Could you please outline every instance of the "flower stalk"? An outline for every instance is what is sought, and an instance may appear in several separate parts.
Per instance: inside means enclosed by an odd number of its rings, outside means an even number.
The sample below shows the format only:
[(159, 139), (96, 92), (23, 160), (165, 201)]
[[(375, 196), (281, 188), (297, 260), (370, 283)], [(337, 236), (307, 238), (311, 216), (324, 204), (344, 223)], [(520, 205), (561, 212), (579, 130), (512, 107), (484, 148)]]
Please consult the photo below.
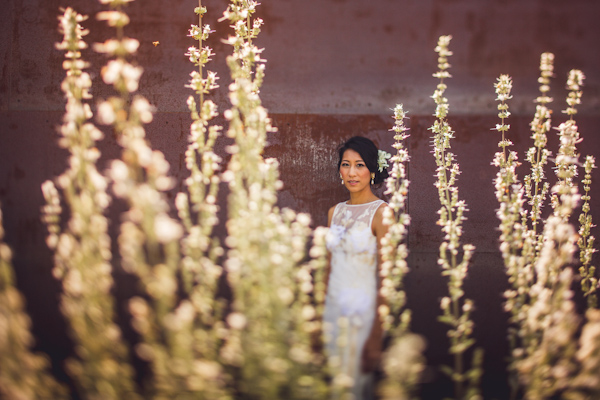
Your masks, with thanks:
[(386, 236), (382, 239), (381, 248), (382, 262), (380, 276), (382, 281), (380, 291), (386, 303), (380, 306), (379, 315), (382, 320), (384, 329), (392, 336), (398, 336), (404, 331), (409, 330), (410, 316), (410, 310), (404, 310), (406, 298), (402, 282), (405, 275), (408, 271), (406, 260), (408, 253), (406, 240), (410, 218), (406, 208), (409, 182), (407, 178), (406, 165), (409, 160), (408, 151), (403, 142), (410, 136), (405, 132), (409, 129), (403, 124), (407, 114), (400, 103), (394, 110), (394, 117), (395, 123), (393, 128), (395, 143), (391, 146), (396, 149), (396, 153), (391, 158), (392, 167), (391, 172), (386, 181), (386, 189), (384, 193), (391, 196), (383, 216), (385, 224), (389, 227)]
[[(536, 258), (542, 245), (541, 241), (542, 235), (538, 231), (541, 221), (541, 213), (549, 191), (549, 182), (544, 182), (546, 178), (544, 169), (548, 162), (548, 158), (551, 154), (547, 147), (547, 134), (550, 130), (551, 126), (551, 111), (548, 106), (553, 100), (548, 94), (550, 87), (550, 79), (553, 75), (553, 69), (554, 55), (551, 53), (542, 53), (540, 63), (540, 77), (537, 79), (540, 84), (540, 95), (536, 100), (536, 109), (534, 117), (530, 125), (534, 146), (529, 149), (526, 156), (527, 161), (531, 164), (531, 173), (524, 177), (524, 186), (526, 195), (528, 199), (528, 203), (531, 207), (529, 214), (529, 218), (536, 245), (536, 252), (532, 256)], [(529, 228), (529, 225), (525, 219), (522, 223)], [(524, 212), (524, 218), (528, 215)]]
[(426, 364), (423, 355), (425, 344), (424, 338), (410, 332), (411, 311), (405, 308), (406, 302), (406, 294), (403, 288), (403, 279), (408, 270), (406, 259), (408, 255), (408, 249), (406, 241), (410, 219), (407, 210), (408, 185), (406, 165), (409, 161), (408, 151), (404, 143), (409, 136), (404, 121), (407, 117), (402, 104), (398, 104), (393, 110), (395, 123), (393, 129), (395, 143), (391, 146), (396, 149), (396, 154), (391, 156), (391, 172), (386, 181), (386, 194), (391, 195), (383, 216), (385, 224), (390, 228), (381, 242), (382, 263), (380, 272), (381, 286), (380, 292), (385, 301), (379, 308), (378, 312), (388, 336), (392, 338), (392, 344), (383, 357), (383, 367), (386, 376), (377, 390), (384, 399), (410, 398), (414, 393)]
[[(232, 80), (229, 90), (231, 108), (224, 113), (230, 124), (226, 134), (235, 141), (228, 149), (231, 159), (222, 178), (229, 185), (227, 235), (225, 244), (228, 248), (225, 266), (232, 293), (231, 313), (226, 317), (229, 333), (221, 353), (223, 360), (233, 368), (232, 374), (238, 377), (239, 398), (272, 399), (282, 397), (293, 399), (323, 398), (327, 392), (322, 369), (324, 358), (312, 349), (312, 339), (320, 330), (320, 321), (316, 319), (322, 303), (322, 284), (314, 281), (312, 276), (323, 276), (304, 262), (310, 222), (308, 215), (296, 213), (288, 209), (280, 209), (276, 206), (277, 192), (282, 186), (278, 173), (278, 160), (262, 158), (268, 132), (275, 131), (258, 95), (263, 81), (265, 67), (261, 52), (253, 43), (260, 30), (263, 21), (253, 18), (258, 2), (232, 0), (222, 19), (228, 19), (235, 33), (225, 41), (233, 47), (233, 54), (227, 57)], [(311, 294), (318, 283), (317, 302), (314, 306)], [(321, 254), (316, 246), (314, 255)]]
[(180, 218), (186, 231), (183, 248), (182, 272), (186, 291), (191, 291), (195, 284), (202, 282), (208, 292), (202, 297), (211, 304), (214, 297), (217, 280), (223, 270), (215, 262), (224, 252), (218, 241), (212, 234), (218, 219), (217, 193), (220, 180), (217, 173), (220, 167), (221, 158), (214, 152), (214, 146), (223, 127), (209, 124), (218, 115), (216, 106), (212, 100), (205, 100), (203, 96), (218, 88), (216, 72), (208, 71), (205, 78), (203, 74), (204, 68), (213, 54), (211, 48), (201, 46), (211, 32), (210, 25), (202, 25), (202, 19), (207, 10), (199, 0), (199, 6), (194, 9), (199, 18), (199, 25), (192, 25), (188, 35), (198, 41), (198, 48), (191, 46), (186, 54), (198, 70), (192, 72), (188, 87), (194, 90), (199, 99), (197, 104), (194, 96), (189, 96), (187, 102), (191, 113), (192, 123), (190, 129), (189, 144), (185, 154), (186, 166), (191, 175), (185, 181), (189, 193), (178, 193), (176, 200), (176, 204)]
[[(170, 209), (165, 192), (173, 188), (174, 180), (168, 176), (169, 165), (161, 151), (152, 150), (145, 136), (144, 124), (150, 123), (153, 118), (153, 108), (143, 96), (134, 94), (138, 89), (142, 68), (129, 62), (139, 46), (138, 40), (124, 37), (124, 28), (129, 20), (124, 11), (124, 7), (129, 0), (99, 0), (111, 10), (99, 13), (98, 18), (116, 28), (116, 37), (96, 46), (96, 51), (106, 54), (111, 58), (102, 70), (102, 79), (108, 85), (112, 85), (117, 94), (102, 102), (98, 108), (100, 122), (113, 127), (119, 144), (123, 148), (121, 159), (112, 161), (109, 173), (114, 194), (125, 202), (128, 209), (123, 215), (119, 237), (119, 247), (122, 265), (125, 270), (137, 276), (146, 296), (137, 296), (129, 300), (129, 310), (132, 316), (132, 324), (141, 337), (141, 341), (136, 347), (137, 354), (150, 364), (153, 376), (152, 386), (146, 389), (156, 398), (173, 398), (182, 392), (200, 396), (213, 391), (219, 394), (221, 371), (219, 364), (198, 357), (198, 346), (192, 334), (197, 314), (193, 298), (180, 298), (178, 291), (178, 279), (181, 256), (180, 240), (185, 232), (180, 222), (170, 216)], [(204, 383), (209, 380), (217, 383), (207, 388)]]
[(15, 286), (14, 270), (12, 264), (12, 250), (4, 241), (4, 232), (1, 208), (0, 210), (0, 355), (0, 397), (8, 399), (50, 399), (65, 400), (69, 398), (66, 389), (56, 381), (49, 370), (50, 364), (46, 356), (32, 351), (34, 344), (34, 338), (31, 332), (31, 321), (26, 311), (24, 298)]
[(189, 143), (186, 152), (186, 166), (191, 175), (185, 180), (188, 191), (178, 193), (175, 203), (185, 231), (182, 242), (181, 274), (184, 288), (188, 295), (194, 308), (196, 316), (188, 334), (194, 338), (195, 357), (211, 364), (219, 378), (213, 382), (205, 381), (201, 386), (211, 389), (205, 395), (215, 396), (221, 391), (226, 391), (225, 387), (218, 387), (226, 381), (224, 369), (217, 368), (221, 338), (218, 333), (225, 330), (222, 318), (224, 302), (219, 300), (217, 293), (219, 280), (224, 269), (217, 263), (224, 252), (218, 240), (212, 233), (217, 222), (218, 205), (216, 203), (220, 180), (218, 175), (221, 159), (214, 151), (214, 145), (222, 130), (221, 126), (211, 125), (211, 121), (218, 115), (216, 106), (212, 100), (207, 100), (203, 97), (218, 87), (216, 74), (208, 70), (204, 77), (204, 68), (213, 54), (209, 47), (203, 47), (203, 41), (207, 40), (211, 31), (210, 26), (201, 24), (207, 10), (200, 0), (195, 10), (199, 20), (199, 25), (192, 25), (189, 31), (189, 36), (198, 41), (198, 47), (191, 46), (186, 54), (198, 70), (192, 72), (188, 87), (194, 90), (199, 101), (192, 95), (188, 97), (187, 103), (191, 113), (192, 123), (190, 128)]
[(530, 304), (521, 328), (526, 332), (528, 340), (524, 344), (522, 357), (517, 363), (517, 367), (526, 398), (537, 399), (549, 398), (570, 390), (579, 367), (576, 355), (578, 348), (576, 340), (581, 318), (576, 312), (571, 287), (573, 280), (573, 272), (569, 265), (573, 262), (577, 238), (574, 227), (569, 222), (569, 217), (578, 205), (580, 198), (577, 186), (572, 183), (577, 173), (578, 156), (575, 145), (579, 140), (579, 134), (573, 116), (576, 112), (575, 105), (579, 103), (581, 93), (574, 93), (582, 83), (583, 75), (577, 71), (569, 73), (569, 86), (571, 90), (567, 102), (569, 107), (564, 112), (570, 116), (569, 120), (559, 126), (560, 147), (556, 159), (556, 173), (558, 181), (551, 189), (554, 213), (545, 221), (541, 252), (534, 265), (535, 279), (529, 290), (531, 295)]
[(60, 19), (59, 29), (63, 36), (63, 41), (57, 44), (57, 49), (65, 51), (66, 61), (62, 64), (67, 72), (62, 84), (62, 89), (67, 100), (66, 111), (60, 131), (59, 145), (69, 151), (69, 168), (56, 179), (63, 196), (69, 217), (64, 229), (61, 229), (62, 209), (58, 190), (52, 181), (43, 182), (42, 188), (47, 204), (44, 208), (44, 218), (49, 230), (47, 244), (54, 253), (54, 276), (62, 281), (61, 310), (70, 323), (71, 335), (76, 344), (77, 357), (67, 361), (67, 368), (78, 384), (89, 396), (108, 399), (137, 398), (133, 369), (129, 363), (129, 355), (119, 327), (115, 322), (114, 301), (111, 291), (113, 286), (110, 239), (107, 232), (108, 222), (104, 214), (110, 202), (106, 189), (108, 185), (106, 178), (97, 171), (96, 164), (100, 154), (95, 145), (104, 136), (90, 121), (92, 111), (87, 101), (92, 98), (89, 92), (92, 81), (88, 73), (83, 71), (89, 65), (81, 57), (81, 51), (88, 47), (83, 38), (88, 32), (79, 25), (88, 18), (67, 7)]
[(587, 299), (588, 308), (598, 308), (597, 292), (598, 288), (598, 279), (596, 275), (596, 267), (591, 265), (593, 253), (597, 251), (594, 247), (595, 238), (591, 233), (591, 229), (595, 226), (592, 222), (592, 217), (590, 213), (590, 203), (591, 199), (590, 192), (592, 179), (591, 172), (596, 168), (594, 156), (588, 155), (583, 166), (585, 173), (583, 181), (584, 195), (580, 198), (584, 201), (579, 218), (579, 238), (577, 242), (580, 254), (579, 256), (581, 264), (579, 270), (581, 278), (581, 287), (584, 295)]
[(454, 395), (456, 399), (473, 399), (480, 398), (479, 383), (482, 372), (481, 365), (483, 354), (480, 349), (475, 349), (471, 369), (465, 369), (464, 354), (474, 343), (472, 336), (474, 324), (470, 317), (474, 305), (472, 300), (464, 298), (463, 284), (474, 249), (473, 245), (459, 243), (462, 232), (462, 222), (465, 218), (466, 204), (464, 200), (460, 200), (456, 181), (461, 171), (453, 153), (449, 151), (453, 132), (447, 120), (449, 105), (444, 93), (447, 87), (443, 80), (450, 78), (448, 58), (453, 53), (447, 49), (452, 36), (441, 36), (435, 49), (438, 54), (438, 71), (432, 75), (440, 80), (432, 97), (436, 103), (435, 122), (430, 129), (433, 133), (433, 152), (437, 167), (436, 172), (437, 181), (435, 185), (438, 190), (441, 207), (438, 213), (440, 217), (437, 223), (442, 227), (444, 239), (440, 246), (438, 262), (442, 269), (442, 274), (448, 277), (449, 296), (443, 298), (440, 303), (443, 314), (438, 320), (450, 326), (448, 333), (450, 340), (450, 352), (454, 357), (454, 365), (441, 368), (454, 381)]
[(573, 227), (559, 216), (551, 215), (546, 222), (544, 230), (544, 245), (535, 266), (536, 279), (530, 290), (532, 294), (531, 305), (527, 310), (527, 315), (522, 328), (527, 332), (529, 338), (523, 350), (525, 355), (517, 361), (520, 380), (524, 388), (525, 399), (543, 399), (550, 398), (566, 390), (571, 384), (571, 380), (577, 370), (575, 355), (577, 351), (576, 335), (581, 319), (576, 312), (571, 289), (573, 273), (571, 268), (566, 267), (573, 259), (576, 235)]
[[(573, 180), (578, 175), (577, 166), (579, 155), (577, 151), (576, 144), (581, 141), (576, 123), (574, 117), (577, 113), (576, 106), (580, 104), (582, 93), (580, 89), (583, 83), (585, 77), (581, 71), (577, 70), (570, 70), (567, 82), (567, 87), (569, 90), (567, 101), (568, 106), (563, 112), (569, 116), (568, 120), (558, 126), (560, 145), (555, 162), (555, 174), (559, 180), (560, 184), (556, 186), (557, 191), (552, 196), (552, 205), (555, 215), (568, 219), (576, 204), (567, 203), (570, 200), (578, 201), (580, 198), (572, 196), (571, 190), (576, 190)], [(564, 195), (564, 199), (560, 198)]]
[(510, 114), (506, 101), (511, 98), (512, 80), (508, 75), (501, 75), (495, 84), (496, 100), (500, 102), (498, 106), (498, 116), (502, 121), (494, 128), (503, 135), (498, 145), (503, 150), (496, 153), (492, 165), (498, 168), (495, 181), (495, 192), (499, 205), (496, 214), (500, 221), (500, 249), (508, 278), (511, 288), (504, 293), (506, 300), (504, 308), (511, 313), (508, 334), (508, 339), (510, 352), (509, 363), (509, 383), (511, 390), (511, 399), (517, 398), (520, 388), (518, 377), (517, 364), (523, 352), (522, 348), (523, 342), (528, 340), (529, 336), (522, 327), (529, 305), (529, 289), (533, 281), (532, 256), (535, 252), (535, 243), (527, 226), (526, 212), (524, 210), (524, 190), (523, 185), (519, 183), (516, 170), (519, 164), (517, 153), (509, 148), (513, 143), (505, 137), (511, 125), (506, 124), (505, 120)]

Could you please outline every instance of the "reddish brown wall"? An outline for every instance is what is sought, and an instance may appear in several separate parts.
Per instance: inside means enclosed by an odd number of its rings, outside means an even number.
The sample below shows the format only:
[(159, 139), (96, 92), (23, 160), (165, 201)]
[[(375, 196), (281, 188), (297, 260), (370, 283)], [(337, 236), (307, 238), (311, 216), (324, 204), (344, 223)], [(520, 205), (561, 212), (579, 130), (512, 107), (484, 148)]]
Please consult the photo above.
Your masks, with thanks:
[[(326, 209), (346, 196), (335, 171), (335, 147), (346, 138), (358, 134), (368, 136), (390, 152), (391, 108), (401, 102), (410, 113), (410, 185), (409, 208), (412, 219), (409, 238), (411, 272), (407, 278), (408, 305), (414, 312), (414, 330), (425, 335), (429, 341), (428, 360), (434, 366), (445, 360), (445, 329), (436, 322), (439, 298), (445, 294), (445, 285), (435, 261), (441, 234), (435, 222), (439, 205), (433, 184), (434, 162), (430, 152), (429, 127), (434, 106), (430, 97), (435, 87), (436, 55), (432, 52), (439, 34), (453, 34), (452, 75), (447, 93), (456, 137), (453, 147), (461, 166), (460, 193), (470, 206), (463, 239), (478, 246), (466, 287), (468, 296), (476, 300), (476, 335), (486, 351), (486, 398), (504, 396), (505, 319), (500, 296), (507, 284), (498, 253), (492, 159), (498, 138), (490, 129), (496, 124), (493, 84), (501, 72), (514, 76), (511, 134), (520, 153), (530, 145), (528, 126), (534, 108), (540, 52), (549, 51), (556, 53), (556, 78), (553, 84), (555, 125), (563, 118), (558, 110), (564, 107), (564, 83), (569, 68), (581, 68), (587, 75), (581, 110), (582, 154), (600, 155), (600, 54), (597, 50), (600, 28), (596, 21), (600, 8), (596, 0), (481, 1), (477, 0), (263, 0), (259, 13), (266, 23), (258, 42), (268, 60), (266, 80), (261, 95), (280, 132), (270, 136), (266, 154), (278, 158), (285, 187), (280, 194), (281, 205), (311, 213), (316, 225), (324, 224)], [(57, 306), (58, 285), (51, 275), (51, 255), (44, 245), (45, 231), (38, 216), (42, 201), (40, 183), (65, 170), (65, 153), (56, 146), (55, 127), (59, 124), (64, 104), (60, 90), (62, 55), (52, 46), (61, 39), (56, 29), (59, 6), (72, 6), (91, 17), (84, 25), (91, 30), (89, 42), (104, 41), (111, 33), (92, 17), (101, 7), (91, 0), (6, 0), (0, 18), (0, 201), (5, 214), (6, 240), (13, 247), (19, 287), (26, 293), (40, 348), (52, 354), (58, 375), (62, 373), (61, 361), (71, 350)], [(132, 24), (126, 32), (141, 41), (138, 63), (145, 68), (140, 90), (158, 109), (154, 122), (147, 127), (152, 146), (164, 152), (180, 185), (187, 173), (183, 161), (189, 122), (185, 102), (189, 92), (184, 86), (192, 67), (183, 54), (193, 42), (186, 36), (189, 25), (195, 21), (193, 0), (136, 1), (129, 8)], [(221, 88), (213, 97), (223, 111), (227, 106), (226, 90), (229, 80), (223, 59), (230, 50), (219, 41), (229, 33), (228, 24), (216, 22), (226, 5), (226, 0), (203, 0), (208, 9), (207, 20), (216, 31), (209, 42), (217, 54), (210, 68), (219, 72)], [(98, 77), (103, 58), (89, 51), (83, 56), (91, 62), (96, 100), (110, 94)], [(131, 278), (117, 270), (116, 294), (123, 299), (134, 291)], [(118, 148), (110, 134), (101, 145), (103, 163), (119, 154)], [(433, 366), (430, 375), (433, 383), (424, 387), (424, 398), (435, 398), (433, 386), (445, 385)], [(600, 222), (598, 183), (592, 192), (594, 220)], [(117, 228), (119, 209), (114, 205), (112, 230)]]

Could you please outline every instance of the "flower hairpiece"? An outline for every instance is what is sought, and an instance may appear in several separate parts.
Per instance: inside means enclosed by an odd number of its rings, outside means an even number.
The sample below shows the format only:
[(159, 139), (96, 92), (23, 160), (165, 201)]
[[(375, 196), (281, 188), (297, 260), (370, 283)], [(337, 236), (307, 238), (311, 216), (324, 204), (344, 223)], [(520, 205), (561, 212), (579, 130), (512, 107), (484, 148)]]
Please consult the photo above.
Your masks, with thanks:
[(379, 172), (383, 172), (383, 170), (389, 166), (388, 162), (387, 161), (390, 157), (391, 159), (391, 154), (381, 150), (378, 150), (378, 166)]

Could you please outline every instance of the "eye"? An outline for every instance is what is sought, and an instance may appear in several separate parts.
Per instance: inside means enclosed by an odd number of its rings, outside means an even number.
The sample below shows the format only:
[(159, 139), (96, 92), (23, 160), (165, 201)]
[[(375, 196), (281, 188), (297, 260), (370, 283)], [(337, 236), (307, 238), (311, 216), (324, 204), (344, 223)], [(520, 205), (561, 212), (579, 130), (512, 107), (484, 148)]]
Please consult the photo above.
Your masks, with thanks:
[(363, 167), (366, 166), (362, 163), (358, 163), (357, 166), (359, 167)]
[(341, 165), (341, 166), (346, 167), (350, 166), (349, 165), (347, 162), (343, 162)]

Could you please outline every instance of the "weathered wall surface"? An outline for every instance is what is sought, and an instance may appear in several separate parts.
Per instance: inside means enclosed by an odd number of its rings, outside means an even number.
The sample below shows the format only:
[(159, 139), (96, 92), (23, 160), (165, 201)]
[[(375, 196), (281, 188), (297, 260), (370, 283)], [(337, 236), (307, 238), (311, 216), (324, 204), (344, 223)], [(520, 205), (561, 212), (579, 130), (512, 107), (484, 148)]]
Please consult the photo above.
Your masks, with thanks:
[[(390, 109), (401, 102), (410, 113), (410, 185), (409, 210), (412, 218), (409, 239), (411, 273), (407, 277), (408, 304), (414, 315), (414, 330), (425, 335), (429, 342), (428, 359), (432, 366), (445, 362), (445, 329), (436, 322), (439, 300), (446, 292), (436, 261), (440, 236), (436, 212), (439, 207), (433, 176), (435, 168), (429, 141), (434, 105), (430, 97), (435, 87), (436, 54), (432, 51), (440, 34), (453, 34), (452, 79), (448, 81), (451, 123), (457, 134), (453, 147), (461, 166), (460, 193), (470, 206), (463, 239), (478, 246), (466, 288), (478, 307), (474, 315), (479, 343), (486, 351), (486, 398), (502, 398), (506, 390), (504, 371), (506, 317), (501, 310), (501, 294), (507, 284), (498, 253), (492, 159), (499, 138), (489, 129), (496, 124), (493, 84), (501, 72), (514, 76), (511, 134), (521, 155), (530, 144), (528, 123), (533, 115), (540, 53), (547, 51), (556, 53), (556, 76), (553, 85), (555, 127), (563, 118), (566, 73), (572, 68), (582, 69), (587, 76), (579, 123), (584, 140), (580, 152), (600, 156), (600, 54), (597, 50), (600, 28), (596, 21), (600, 8), (596, 0), (479, 1), (475, 0), (263, 0), (259, 13), (266, 23), (258, 41), (267, 60), (267, 76), (260, 96), (269, 110), (280, 133), (270, 135), (267, 155), (279, 158), (284, 186), (280, 198), (281, 204), (311, 214), (316, 225), (325, 224), (326, 209), (346, 197), (335, 170), (335, 148), (346, 138), (359, 134), (368, 136), (389, 152), (392, 141)], [(90, 0), (4, 0), (0, 20), (0, 200), (5, 217), (8, 243), (13, 247), (19, 287), (26, 294), (40, 348), (53, 356), (55, 371), (62, 375), (61, 363), (71, 350), (57, 305), (58, 284), (51, 275), (51, 255), (44, 245), (45, 230), (38, 215), (43, 202), (40, 186), (43, 181), (59, 174), (66, 166), (65, 152), (57, 147), (55, 129), (59, 124), (65, 104), (60, 90), (62, 54), (53, 48), (61, 39), (56, 26), (60, 7), (71, 6), (91, 18), (83, 24), (91, 30), (88, 43), (103, 41), (112, 34), (93, 18), (102, 6)], [(157, 108), (155, 119), (147, 128), (153, 147), (164, 151), (180, 187), (187, 174), (183, 161), (189, 125), (185, 102), (190, 90), (184, 88), (192, 68), (184, 54), (193, 41), (186, 36), (189, 25), (196, 21), (192, 10), (198, 3), (188, 0), (136, 1), (128, 8), (132, 23), (126, 33), (142, 42), (137, 60), (146, 70), (139, 89)], [(224, 62), (229, 50), (220, 40), (229, 34), (227, 23), (217, 21), (227, 4), (226, 0), (203, 0), (208, 9), (207, 20), (215, 30), (208, 44), (217, 53), (210, 68), (219, 72), (221, 88), (213, 96), (223, 112), (227, 107), (228, 74)], [(91, 61), (96, 100), (111, 95), (98, 76), (104, 58), (89, 51), (83, 57)], [(115, 293), (124, 299), (135, 290), (132, 279), (117, 269)], [(103, 156), (100, 167), (120, 152), (110, 133), (100, 146)], [(434, 386), (444, 386), (434, 366), (430, 371), (432, 384), (424, 386), (423, 398), (436, 398)], [(592, 192), (594, 220), (600, 222), (600, 188), (596, 183)], [(115, 204), (112, 230), (117, 230), (119, 209)], [(551, 138), (551, 149), (557, 149), (556, 137)], [(122, 306), (118, 311), (127, 319)]]

